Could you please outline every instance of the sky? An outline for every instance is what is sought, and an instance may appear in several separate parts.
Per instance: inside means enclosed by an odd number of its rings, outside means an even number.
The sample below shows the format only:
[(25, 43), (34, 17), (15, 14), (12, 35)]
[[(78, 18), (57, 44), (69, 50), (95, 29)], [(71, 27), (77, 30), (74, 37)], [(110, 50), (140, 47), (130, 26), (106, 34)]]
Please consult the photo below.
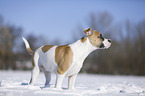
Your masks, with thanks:
[(34, 33), (32, 34), (44, 36), (47, 40), (61, 40), (64, 42), (68, 41), (71, 37), (72, 40), (72, 35), (74, 30), (80, 25), (85, 29), (86, 28), (91, 27), (86, 24), (86, 21), (89, 17), (91, 13), (104, 12), (106, 11), (110, 13), (113, 17), (115, 22), (121, 22), (127, 19), (128, 19), (133, 22), (138, 22), (144, 20), (145, 20), (145, 0), (0, 0), (0, 15), (4, 17), (4, 22), (10, 24), (20, 27), (22, 27), (24, 32), (24, 37), (28, 34)]

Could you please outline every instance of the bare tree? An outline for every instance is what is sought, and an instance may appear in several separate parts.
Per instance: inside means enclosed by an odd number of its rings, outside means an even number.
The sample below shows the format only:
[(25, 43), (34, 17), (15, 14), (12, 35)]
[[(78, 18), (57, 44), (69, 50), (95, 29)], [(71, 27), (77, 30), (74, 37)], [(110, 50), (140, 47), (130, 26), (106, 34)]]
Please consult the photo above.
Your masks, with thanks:
[(0, 27), (0, 47), (1, 45), (0, 52), (0, 66), (1, 64), (0, 68), (3, 69), (15, 69), (15, 65), (14, 61), (15, 57), (14, 59), (14, 54), (13, 50), (15, 46), (17, 43), (16, 41), (18, 37), (22, 34), (22, 32), (21, 28), (17, 28), (13, 26), (8, 25), (4, 25), (3, 22), (2, 16), (0, 22), (1, 26)]

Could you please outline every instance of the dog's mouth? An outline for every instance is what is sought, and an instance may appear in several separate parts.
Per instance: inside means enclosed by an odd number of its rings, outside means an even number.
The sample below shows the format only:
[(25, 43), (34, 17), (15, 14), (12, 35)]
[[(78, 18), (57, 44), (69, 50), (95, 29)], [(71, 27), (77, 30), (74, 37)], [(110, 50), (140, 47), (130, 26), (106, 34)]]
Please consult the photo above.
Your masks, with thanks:
[(106, 49), (110, 47), (111, 45), (111, 40), (110, 39), (106, 39), (97, 47), (100, 49)]
[(105, 47), (103, 43), (101, 43), (99, 47), (100, 48), (104, 48)]

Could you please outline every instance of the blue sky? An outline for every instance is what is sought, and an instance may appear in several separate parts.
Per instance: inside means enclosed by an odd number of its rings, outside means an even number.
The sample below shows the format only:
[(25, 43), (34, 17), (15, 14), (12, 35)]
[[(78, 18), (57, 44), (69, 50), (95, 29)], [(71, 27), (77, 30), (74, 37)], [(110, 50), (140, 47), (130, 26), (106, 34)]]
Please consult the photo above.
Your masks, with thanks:
[(59, 39), (65, 42), (70, 39), (73, 33), (72, 32), (80, 25), (84, 28), (91, 27), (86, 25), (86, 21), (89, 17), (90, 13), (104, 12), (105, 11), (109, 12), (114, 17), (114, 21), (117, 22), (121, 22), (127, 19), (131, 20), (129, 21), (137, 22), (141, 21), (145, 19), (145, 1), (143, 0), (0, 0), (0, 15), (2, 15), (5, 21), (5, 23), (9, 23), (23, 28), (24, 30), (24, 36), (27, 34), (33, 33), (37, 35), (41, 35), (45, 37), (48, 40), (54, 40)]

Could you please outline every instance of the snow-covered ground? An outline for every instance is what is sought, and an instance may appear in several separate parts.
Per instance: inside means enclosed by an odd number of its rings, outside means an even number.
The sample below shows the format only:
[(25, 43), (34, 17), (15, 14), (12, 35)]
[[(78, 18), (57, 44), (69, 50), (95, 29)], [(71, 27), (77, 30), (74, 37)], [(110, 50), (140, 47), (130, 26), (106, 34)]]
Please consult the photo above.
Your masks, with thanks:
[(33, 86), (27, 85), (28, 81), (29, 83), (30, 75), (31, 75), (30, 71), (0, 71), (0, 96), (141, 96), (145, 96), (145, 76), (119, 76), (101, 75), (81, 74), (79, 74), (76, 80), (75, 87), (75, 89), (73, 90), (67, 90), (67, 78), (65, 78), (63, 84), (63, 88), (62, 90), (58, 90), (54, 88), (55, 80), (55, 74), (52, 74), (51, 86), (49, 87), (43, 87), (43, 86), (45, 82), (45, 78), (43, 74), (44, 73), (40, 73), (35, 85)]

